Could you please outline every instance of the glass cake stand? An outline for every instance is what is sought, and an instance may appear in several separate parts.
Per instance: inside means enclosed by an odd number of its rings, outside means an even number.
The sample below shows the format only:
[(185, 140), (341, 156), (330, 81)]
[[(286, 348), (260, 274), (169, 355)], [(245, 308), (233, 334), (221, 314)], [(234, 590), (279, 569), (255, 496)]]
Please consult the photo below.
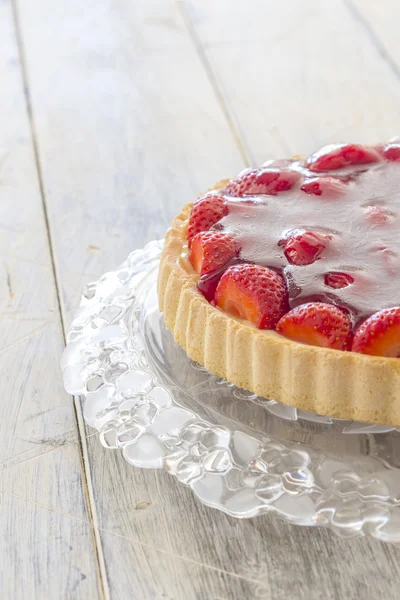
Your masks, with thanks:
[(122, 451), (124, 458), (135, 467), (156, 469), (162, 468), (190, 487), (201, 502), (238, 518), (247, 518), (270, 512), (294, 524), (329, 527), (342, 537), (369, 535), (384, 541), (400, 542), (400, 431), (391, 427), (351, 422), (317, 415), (262, 398), (220, 379), (189, 359), (183, 350), (176, 345), (157, 308), (156, 280), (163, 241), (153, 241), (141, 250), (134, 251), (118, 270), (106, 274), (84, 290), (80, 307), (72, 323), (62, 361), (65, 389), (81, 398), (85, 423), (98, 430), (101, 443), (107, 448)]

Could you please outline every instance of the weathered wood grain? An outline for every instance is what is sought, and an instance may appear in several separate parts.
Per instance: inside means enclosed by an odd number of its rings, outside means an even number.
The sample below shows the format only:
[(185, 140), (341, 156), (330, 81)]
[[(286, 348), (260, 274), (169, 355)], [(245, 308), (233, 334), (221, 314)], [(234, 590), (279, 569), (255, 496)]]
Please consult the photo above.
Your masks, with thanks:
[[(214, 182), (222, 173), (238, 171), (242, 165), (240, 155), (182, 22), (179, 12), (170, 6), (124, 3), (117, 10), (105, 3), (99, 11), (93, 4), (70, 3), (67, 11), (62, 6), (43, 2), (33, 10), (31, 3), (19, 2), (18, 4), (41, 167), (65, 318), (69, 319), (70, 309), (76, 307), (83, 283), (117, 264), (129, 251), (150, 239), (163, 235), (178, 205)], [(150, 474), (150, 480), (137, 473), (143, 491), (156, 482), (155, 475)], [(94, 488), (90, 496), (97, 502), (102, 488)], [(146, 540), (154, 540), (155, 530), (146, 530)], [(98, 450), (92, 456), (89, 445), (89, 459), (95, 463)], [(128, 559), (123, 568), (131, 572)]]
[(0, 590), (3, 595), (12, 598), (65, 598), (86, 597), (97, 598), (96, 558), (92, 548), (91, 534), (82, 486), (78, 442), (72, 442), (0, 471), (0, 528), (2, 539), (0, 546)]
[(1, 383), (0, 428), (0, 596), (6, 598), (97, 598), (97, 571), (90, 527), (84, 501), (76, 429), (74, 423), (71, 398), (63, 391), (59, 366), (59, 357), (63, 346), (62, 331), (48, 239), (32, 142), (32, 136), (26, 104), (20, 58), (10, 1), (2, 1), (0, 5), (0, 76), (1, 86), (0, 109), (0, 379)]
[[(274, 598), (356, 598), (358, 593), (371, 600), (381, 592), (385, 598), (395, 599), (397, 594), (396, 565), (400, 559), (400, 547), (386, 545), (371, 539), (338, 540), (330, 531), (292, 526), (267, 515), (253, 520), (238, 520), (206, 507), (193, 499), (192, 492), (164, 472), (135, 471), (117, 453), (103, 449), (94, 435), (90, 440), (92, 461), (91, 468), (93, 487), (97, 490), (96, 503), (100, 527), (107, 532), (127, 537), (134, 542), (141, 542), (175, 556), (228, 573), (235, 574), (246, 580), (256, 582)], [(104, 552), (117, 554), (115, 538), (107, 537), (104, 542), (112, 548)]]
[(19, 6), (43, 177), (64, 308), (68, 316), (76, 305), (82, 284), (120, 263), (133, 248), (142, 246), (146, 241), (163, 236), (178, 206), (212, 184), (224, 174), (236, 171), (242, 167), (241, 158), (177, 10), (168, 2), (119, 2), (118, 7), (106, 2), (100, 3), (71, 1), (66, 8), (62, 3), (42, 0), (35, 8), (30, 1), (20, 0)]
[(87, 512), (85, 505), (80, 466), (78, 442), (71, 442), (45, 453), (0, 471), (0, 491), (8, 493), (19, 498), (36, 504), (74, 519), (82, 520), (89, 523)]
[[(349, 8), (350, 1), (316, 2), (312, 0), (277, 2), (254, 0), (248, 3), (235, 3), (234, 11), (229, 0), (196, 2), (187, 0), (179, 4), (192, 24), (195, 34), (204, 48), (204, 54), (251, 153), (253, 161), (258, 164), (272, 157), (309, 153), (330, 142), (353, 140), (372, 142), (386, 139), (396, 134), (400, 126), (399, 110), (400, 94), (399, 82), (386, 58), (371, 41), (371, 37)], [(394, 2), (375, 3), (359, 0), (359, 7), (374, 6), (373, 13), (381, 12), (382, 40), (385, 36), (386, 24), (392, 14), (392, 37), (395, 45), (396, 6)]]
[(32, 146), (31, 136), (25, 103), (18, 51), (14, 33), (10, 2), (0, 4), (0, 78), (2, 82), (0, 120), (0, 360), (0, 378), (2, 385), (0, 432), (1, 445), (0, 462), (44, 450), (47, 445), (68, 439), (74, 426), (70, 400), (62, 388), (58, 358), (62, 348), (62, 337), (45, 223)]
[(0, 492), (0, 528), (2, 540), (0, 546), (0, 557), (1, 571), (0, 588), (3, 598), (9, 598), (13, 600), (27, 600), (60, 599), (64, 600), (98, 598), (96, 577), (92, 576), (95, 572), (94, 553), (88, 552), (88, 542), (90, 538), (90, 526), (82, 521), (72, 519), (7, 493)]
[[(71, 2), (17, 0), (44, 187), (65, 324), (77, 304), (83, 283), (116, 266), (131, 250), (162, 234), (183, 202), (222, 176), (239, 171), (248, 153), (258, 163), (275, 154), (307, 153), (325, 142), (352, 138), (367, 141), (389, 137), (398, 120), (399, 85), (388, 63), (376, 49), (365, 31), (344, 2), (233, 2), (227, 0), (175, 3), (171, 1)], [(327, 531), (295, 528), (267, 516), (249, 521), (238, 521), (198, 504), (188, 490), (164, 473), (131, 469), (117, 453), (104, 451), (94, 435), (84, 445), (86, 474), (98, 552), (103, 553), (110, 597), (118, 600), (131, 597), (212, 600), (220, 598), (310, 599), (335, 598), (397, 599), (395, 576), (400, 550), (368, 539), (340, 541)], [(46, 492), (27, 485), (30, 499), (69, 513), (70, 502), (61, 503), (53, 491)], [(3, 489), (20, 496), (24, 491), (6, 477)], [(41, 475), (30, 462), (28, 482)]]
[[(270, 600), (271, 596), (268, 588), (261, 583), (248, 580), (215, 569), (211, 569), (190, 561), (186, 561), (167, 553), (158, 551), (151, 547), (142, 545), (125, 538), (115, 536), (102, 532), (102, 540), (105, 550), (105, 556), (107, 561), (110, 584), (111, 597), (121, 599), (134, 597), (143, 600), (152, 600), (156, 598), (172, 600), (182, 599), (199, 600), (237, 600), (245, 599), (258, 600)], [(284, 600), (287, 596), (280, 595), (273, 598)]]
[[(386, 63), (400, 83), (400, 42), (398, 34), (398, 25), (400, 17), (400, 3), (385, 0), (381, 3), (374, 2), (373, 0), (345, 0), (346, 5), (354, 18), (369, 39), (371, 44)], [(393, 135), (398, 135), (400, 128), (398, 120), (396, 123), (397, 128)], [(383, 94), (385, 90), (381, 90)]]

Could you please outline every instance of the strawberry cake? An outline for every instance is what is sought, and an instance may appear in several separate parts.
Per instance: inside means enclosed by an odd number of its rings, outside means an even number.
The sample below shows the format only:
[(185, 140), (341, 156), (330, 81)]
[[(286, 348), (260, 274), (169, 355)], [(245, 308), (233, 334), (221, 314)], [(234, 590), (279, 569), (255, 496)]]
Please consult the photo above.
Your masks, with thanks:
[(270, 161), (258, 168), (245, 169), (235, 179), (221, 181), (209, 192), (183, 207), (167, 234), (158, 279), (159, 304), (167, 326), (189, 356), (215, 374), (258, 395), (317, 413), (345, 419), (400, 426), (400, 138), (375, 147), (355, 144), (328, 145), (304, 160), (298, 158)]

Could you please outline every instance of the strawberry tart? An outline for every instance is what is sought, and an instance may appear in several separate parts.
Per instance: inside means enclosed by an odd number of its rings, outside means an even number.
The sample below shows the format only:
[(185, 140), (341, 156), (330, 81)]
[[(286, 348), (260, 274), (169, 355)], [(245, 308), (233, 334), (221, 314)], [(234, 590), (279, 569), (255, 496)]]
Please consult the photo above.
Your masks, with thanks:
[(159, 304), (167, 327), (189, 356), (215, 374), (258, 395), (316, 413), (346, 419), (400, 426), (400, 143), (398, 139), (375, 147), (355, 144), (328, 145), (304, 160), (298, 158), (270, 161), (258, 168), (245, 169), (235, 179), (221, 181), (209, 192), (183, 207), (167, 234), (158, 279)]

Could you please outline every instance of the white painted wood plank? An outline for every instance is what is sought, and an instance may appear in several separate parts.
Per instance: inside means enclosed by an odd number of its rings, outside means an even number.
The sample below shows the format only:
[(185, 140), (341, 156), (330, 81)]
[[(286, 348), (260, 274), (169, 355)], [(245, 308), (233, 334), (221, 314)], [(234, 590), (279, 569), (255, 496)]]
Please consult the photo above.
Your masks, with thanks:
[(398, 27), (400, 20), (400, 4), (395, 0), (384, 0), (378, 3), (373, 0), (345, 0), (348, 7), (360, 27), (370, 39), (371, 43), (387, 63), (394, 75), (399, 81), (400, 86), (400, 43)]
[(96, 586), (94, 554), (87, 551), (90, 541), (90, 526), (85, 522), (68, 518), (55, 512), (15, 497), (9, 494), (0, 492), (0, 528), (2, 539), (0, 546), (0, 585), (1, 597), (16, 600), (72, 599), (93, 600), (99, 598)]
[[(394, 576), (400, 556), (400, 547), (388, 546), (371, 539), (338, 540), (335, 535), (326, 530), (291, 526), (267, 515), (257, 519), (237, 520), (202, 505), (193, 498), (192, 492), (166, 473), (134, 469), (124, 461), (119, 453), (103, 449), (94, 435), (89, 442), (91, 456), (96, 458), (91, 465), (91, 475), (96, 495), (96, 506), (101, 529), (109, 533), (127, 537), (135, 542), (141, 542), (180, 558), (236, 575), (265, 587), (273, 598), (330, 598), (331, 590), (335, 590), (338, 598), (354, 598), (359, 591), (362, 597), (373, 599), (380, 591), (387, 599), (396, 600), (397, 588)], [(104, 549), (106, 557), (115, 553), (113, 540), (107, 536)]]
[[(192, 23), (227, 103), (252, 153), (253, 162), (260, 163), (271, 157), (308, 153), (329, 142), (352, 141), (373, 142), (386, 139), (396, 134), (400, 128), (399, 104), (400, 100), (400, 86), (390, 66), (371, 41), (369, 36), (342, 0), (327, 2), (289, 0), (279, 3), (268, 0), (252, 0), (246, 4), (227, 0), (197, 2), (187, 0), (179, 3)], [(375, 3), (377, 11), (382, 9), (381, 3)], [(393, 31), (397, 20), (393, 17)]]
[[(31, 3), (20, 1), (18, 5), (45, 191), (62, 294), (63, 308), (68, 321), (71, 308), (75, 308), (84, 282), (115, 266), (133, 249), (153, 238), (163, 235), (178, 207), (218, 179), (221, 173), (232, 172), (242, 169), (242, 160), (178, 12), (171, 5), (123, 2), (117, 9), (107, 4), (70, 2), (67, 9), (63, 3), (43, 2), (33, 8)], [(126, 511), (130, 510), (132, 492), (139, 490), (139, 497), (157, 488), (156, 475), (139, 473), (134, 486), (126, 490)], [(122, 555), (120, 559), (121, 576), (113, 571), (111, 586), (118, 586), (123, 572), (129, 573), (133, 582), (139, 580), (142, 589), (146, 589), (145, 573), (135, 573), (130, 557)], [(108, 482), (121, 491), (123, 484), (116, 471)], [(92, 495), (98, 503), (104, 488), (96, 481)], [(150, 528), (142, 531), (148, 541), (153, 540), (159, 531)], [(94, 464), (99, 462), (97, 449), (88, 455)], [(114, 513), (119, 507), (112, 495), (110, 509)], [(106, 547), (107, 570), (111, 554)], [(150, 566), (156, 572), (157, 563)]]
[[(239, 600), (243, 599), (260, 600), (284, 600), (285, 596), (281, 594), (271, 596), (268, 587), (262, 583), (253, 582), (213, 569), (160, 552), (150, 547), (141, 545), (126, 539), (102, 532), (102, 539), (106, 556), (110, 581), (110, 595), (112, 600), (126, 600), (134, 597), (143, 600), (152, 600), (156, 598), (174, 600)], [(301, 600), (303, 596), (295, 596)], [(121, 562), (121, 556), (126, 560)]]
[[(0, 529), (2, 536), (0, 547), (0, 572), (5, 574), (0, 579), (0, 593), (11, 598), (68, 598), (83, 597), (89, 593), (91, 598), (99, 597), (97, 591), (95, 554), (92, 550), (91, 530), (85, 503), (80, 468), (79, 448), (77, 442), (72, 442), (0, 471)], [(26, 514), (32, 522), (25, 523)], [(14, 575), (19, 570), (19, 577)]]
[(86, 281), (116, 266), (133, 249), (162, 236), (180, 205), (211, 185), (223, 175), (243, 168), (241, 158), (177, 10), (168, 2), (132, 2), (125, 0), (117, 4), (72, 1), (67, 4), (46, 0), (34, 5), (28, 0), (19, 0), (19, 5), (46, 196), (54, 237), (57, 266), (61, 282), (64, 308), (68, 314), (77, 301), (76, 291)]
[(74, 426), (70, 399), (62, 388), (58, 360), (62, 347), (61, 329), (57, 309), (57, 301), (40, 194), (33, 155), (30, 130), (26, 111), (17, 45), (15, 40), (10, 2), (1, 2), (0, 7), (0, 78), (2, 85), (0, 104), (0, 359), (0, 379), (2, 383), (2, 400), (0, 406), (0, 463), (27, 454), (41, 452), (44, 445), (70, 438)]
[[(84, 500), (75, 430), (71, 398), (63, 391), (58, 360), (62, 349), (62, 333), (52, 266), (25, 99), (21, 67), (10, 0), (0, 3), (0, 201), (0, 371), (1, 391), (0, 414), (0, 597), (17, 599), (70, 598), (98, 598), (96, 563)], [(67, 513), (76, 516), (75, 520), (67, 517)], [(60, 451), (52, 454), (51, 450), (59, 447)]]
[(77, 442), (71, 442), (64, 445), (0, 471), (0, 491), (9, 493), (23, 500), (31, 502), (72, 518), (84, 521), (90, 524), (85, 504), (80, 467), (79, 447)]
[[(117, 5), (72, 2), (68, 4), (44, 0), (33, 8), (27, 0), (18, 0), (45, 186), (66, 318), (78, 299), (77, 289), (87, 279), (115, 266), (130, 250), (161, 234), (181, 204), (215, 179), (238, 171), (242, 165), (238, 151), (179, 15), (168, 3), (122, 2)], [(399, 551), (368, 540), (337, 541), (329, 532), (294, 528), (267, 517), (250, 521), (236, 521), (196, 503), (189, 491), (165, 474), (133, 470), (117, 454), (104, 452), (95, 438), (88, 439), (91, 480), (112, 598), (118, 599), (138, 594), (146, 597), (201, 598), (225, 597), (308, 598), (376, 597), (379, 592), (390, 600), (397, 598), (392, 576)], [(326, 131), (326, 136), (348, 132), (350, 103), (340, 100), (350, 72), (354, 73), (363, 61), (351, 56), (351, 68), (346, 66), (342, 77), (327, 49), (318, 64), (319, 46), (297, 33), (299, 18), (311, 19), (307, 32), (320, 25), (326, 34), (335, 30), (324, 21), (332, 15), (314, 3), (309, 15), (293, 3), (294, 17), (279, 39), (285, 19), (274, 19), (274, 11), (285, 11), (274, 2), (270, 29), (253, 44), (252, 30), (260, 18), (238, 19), (248, 38), (227, 39), (235, 29), (233, 20), (243, 4), (221, 1), (196, 5), (204, 32), (219, 27), (218, 40), (206, 40), (207, 57), (214, 56), (212, 63), (227, 103), (259, 160), (265, 159), (265, 147), (280, 153), (311, 150)], [(344, 30), (341, 42), (333, 42), (343, 60), (354, 30), (348, 13), (339, 7)], [(311, 77), (312, 88), (287, 62), (303, 46), (302, 70)], [(334, 118), (317, 105), (315, 95), (322, 100), (336, 89)], [(257, 88), (261, 65), (249, 67), (249, 61), (258, 51), (266, 69), (263, 87)], [(309, 102), (303, 121), (289, 111), (295, 99)], [(370, 47), (360, 32), (355, 42), (362, 40), (361, 57), (371, 58)], [(278, 49), (272, 50), (266, 45), (274, 25)], [(367, 112), (357, 110), (357, 122), (361, 135)], [(326, 60), (335, 80), (329, 85), (322, 58)], [(381, 108), (370, 100), (371, 122)], [(260, 114), (265, 114), (265, 138), (260, 133)], [(360, 78), (365, 92), (371, 91), (364, 74)], [(331, 110), (335, 102), (329, 96), (327, 108)], [(318, 91), (321, 80), (328, 89)], [(274, 61), (267, 63), (268, 49)], [(293, 74), (294, 84), (284, 77)], [(201, 12), (214, 7), (214, 14)], [(371, 61), (376, 70), (381, 63)]]

